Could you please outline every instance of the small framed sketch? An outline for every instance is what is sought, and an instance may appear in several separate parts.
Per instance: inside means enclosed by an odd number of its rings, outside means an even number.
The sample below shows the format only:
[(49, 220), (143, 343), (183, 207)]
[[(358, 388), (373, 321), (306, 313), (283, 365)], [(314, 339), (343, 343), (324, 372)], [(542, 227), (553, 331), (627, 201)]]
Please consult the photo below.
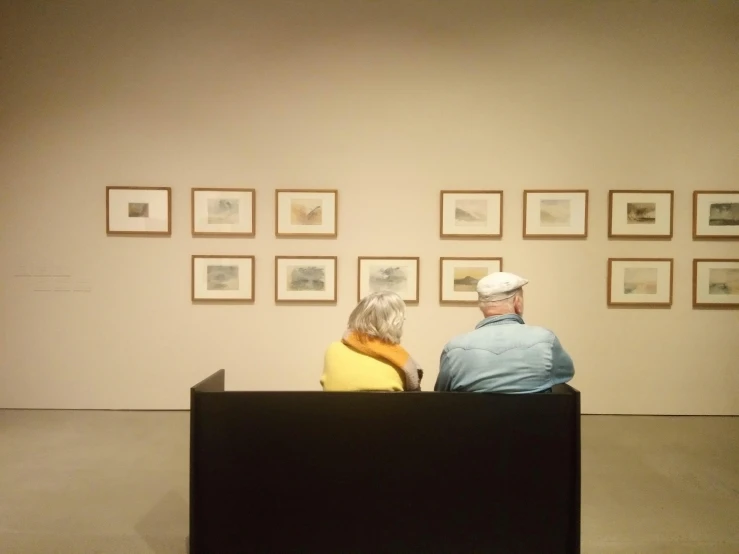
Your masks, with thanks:
[(693, 200), (693, 238), (707, 240), (739, 240), (739, 191), (694, 191)]
[(276, 194), (276, 237), (302, 237), (311, 238), (326, 237), (337, 237), (337, 216), (338, 190), (308, 189), (277, 189)]
[(192, 255), (192, 301), (252, 302), (254, 298), (255, 286), (255, 256), (229, 255)]
[(613, 238), (652, 239), (671, 239), (673, 234), (673, 191), (647, 191), (625, 190), (610, 190), (609, 194), (608, 237)]
[(171, 235), (171, 187), (141, 187), (107, 186), (106, 191), (106, 231), (108, 235), (152, 235), (167, 236)]
[(419, 302), (419, 281), (420, 277), (419, 270), (420, 261), (418, 257), (358, 257), (358, 301), (370, 293), (381, 291), (391, 291), (399, 294), (407, 304), (414, 304)]
[(673, 260), (666, 258), (636, 258), (632, 259), (618, 258), (609, 258), (608, 263), (608, 306), (650, 307), (668, 307), (672, 305)]
[(193, 236), (220, 236), (251, 237), (255, 236), (255, 189), (248, 189), (193, 188), (191, 202), (191, 223)]
[(440, 234), (442, 238), (500, 238), (502, 234), (502, 207), (503, 191), (469, 190), (441, 190), (440, 222)]
[(493, 258), (479, 257), (440, 257), (440, 275), (439, 298), (441, 304), (476, 304), (478, 299), (476, 288), (479, 280), (489, 274), (502, 271), (502, 258), (498, 257)]
[(525, 190), (523, 200), (523, 238), (586, 238), (588, 231), (588, 190)]
[(739, 259), (693, 259), (693, 308), (722, 308), (739, 309)]
[(276, 256), (275, 261), (275, 302), (280, 303), (335, 303), (337, 299), (337, 256)]

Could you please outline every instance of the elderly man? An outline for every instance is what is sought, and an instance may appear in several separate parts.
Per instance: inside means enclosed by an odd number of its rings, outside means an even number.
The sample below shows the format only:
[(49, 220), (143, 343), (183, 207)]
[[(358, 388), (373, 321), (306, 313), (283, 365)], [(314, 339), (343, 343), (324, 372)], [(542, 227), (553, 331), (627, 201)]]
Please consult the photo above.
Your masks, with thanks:
[(477, 285), (479, 305), (484, 317), (472, 331), (454, 338), (445, 346), (441, 355), (439, 375), (435, 385), (435, 391), (522, 393), (548, 392), (554, 385), (568, 382), (574, 375), (574, 366), (571, 358), (563, 348), (554, 333), (544, 328), (525, 324), (522, 318), (524, 305), (523, 288), (529, 281), (511, 273), (497, 272), (480, 279)]

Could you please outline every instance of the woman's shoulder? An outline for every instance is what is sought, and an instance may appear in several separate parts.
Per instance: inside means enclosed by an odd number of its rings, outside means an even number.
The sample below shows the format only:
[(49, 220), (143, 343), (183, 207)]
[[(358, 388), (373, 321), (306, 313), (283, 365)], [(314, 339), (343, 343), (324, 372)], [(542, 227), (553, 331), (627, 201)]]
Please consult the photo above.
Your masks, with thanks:
[(349, 349), (350, 348), (341, 341), (332, 341), (328, 346), (326, 350), (327, 354), (329, 352), (344, 351)]
[(325, 357), (328, 358), (343, 357), (355, 352), (353, 350), (341, 341), (332, 341), (328, 346), (325, 351)]

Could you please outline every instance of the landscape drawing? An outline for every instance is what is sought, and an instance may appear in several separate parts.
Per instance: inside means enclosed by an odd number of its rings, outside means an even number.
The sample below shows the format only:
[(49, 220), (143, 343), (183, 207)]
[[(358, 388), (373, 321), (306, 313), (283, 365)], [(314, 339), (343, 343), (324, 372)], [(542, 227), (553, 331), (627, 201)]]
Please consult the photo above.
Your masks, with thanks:
[(629, 202), (627, 205), (627, 224), (654, 224), (656, 220), (656, 203), (638, 202)]
[(128, 202), (128, 216), (132, 218), (149, 218), (149, 203), (140, 203), (138, 202), (134, 203)]
[(291, 199), (291, 205), (290, 216), (292, 225), (322, 225), (322, 201), (311, 199)]
[(487, 267), (454, 267), (454, 273), (453, 290), (456, 292), (476, 292), (476, 287), (479, 280), (487, 275), (489, 271)]
[(624, 294), (657, 294), (658, 268), (624, 268)]
[(208, 209), (208, 224), (239, 224), (239, 201), (235, 199), (209, 198), (207, 203)]
[(487, 199), (459, 199), (455, 201), (455, 224), (458, 226), (483, 226), (487, 225), (488, 219), (488, 203)]
[(376, 265), (378, 266), (371, 266), (369, 270), (369, 286), (370, 292), (389, 291), (398, 293), (402, 293), (406, 291), (408, 286), (408, 281), (407, 268), (396, 266)]
[(239, 290), (239, 267), (236, 265), (209, 265), (207, 268), (207, 290), (228, 291)]
[(713, 203), (710, 205), (709, 220), (709, 226), (739, 226), (739, 203)]
[(739, 295), (739, 269), (733, 268), (711, 268), (709, 271), (709, 294), (714, 295)]
[(300, 265), (298, 266), (287, 266), (287, 291), (326, 291), (326, 267), (307, 265)]
[(571, 201), (568, 199), (543, 199), (540, 203), (540, 222), (541, 226), (567, 226), (571, 225)]

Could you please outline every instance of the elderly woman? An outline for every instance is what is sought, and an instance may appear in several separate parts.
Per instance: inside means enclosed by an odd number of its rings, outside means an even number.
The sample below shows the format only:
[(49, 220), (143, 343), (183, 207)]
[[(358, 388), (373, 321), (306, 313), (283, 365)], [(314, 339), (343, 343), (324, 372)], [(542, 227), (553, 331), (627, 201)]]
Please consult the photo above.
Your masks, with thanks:
[(400, 296), (391, 292), (383, 291), (373, 293), (363, 298), (350, 314), (347, 330), (341, 340), (331, 344), (325, 354), (323, 374), (320, 381), (324, 391), (419, 391), (423, 371), (400, 344), (405, 316), (405, 304)]

